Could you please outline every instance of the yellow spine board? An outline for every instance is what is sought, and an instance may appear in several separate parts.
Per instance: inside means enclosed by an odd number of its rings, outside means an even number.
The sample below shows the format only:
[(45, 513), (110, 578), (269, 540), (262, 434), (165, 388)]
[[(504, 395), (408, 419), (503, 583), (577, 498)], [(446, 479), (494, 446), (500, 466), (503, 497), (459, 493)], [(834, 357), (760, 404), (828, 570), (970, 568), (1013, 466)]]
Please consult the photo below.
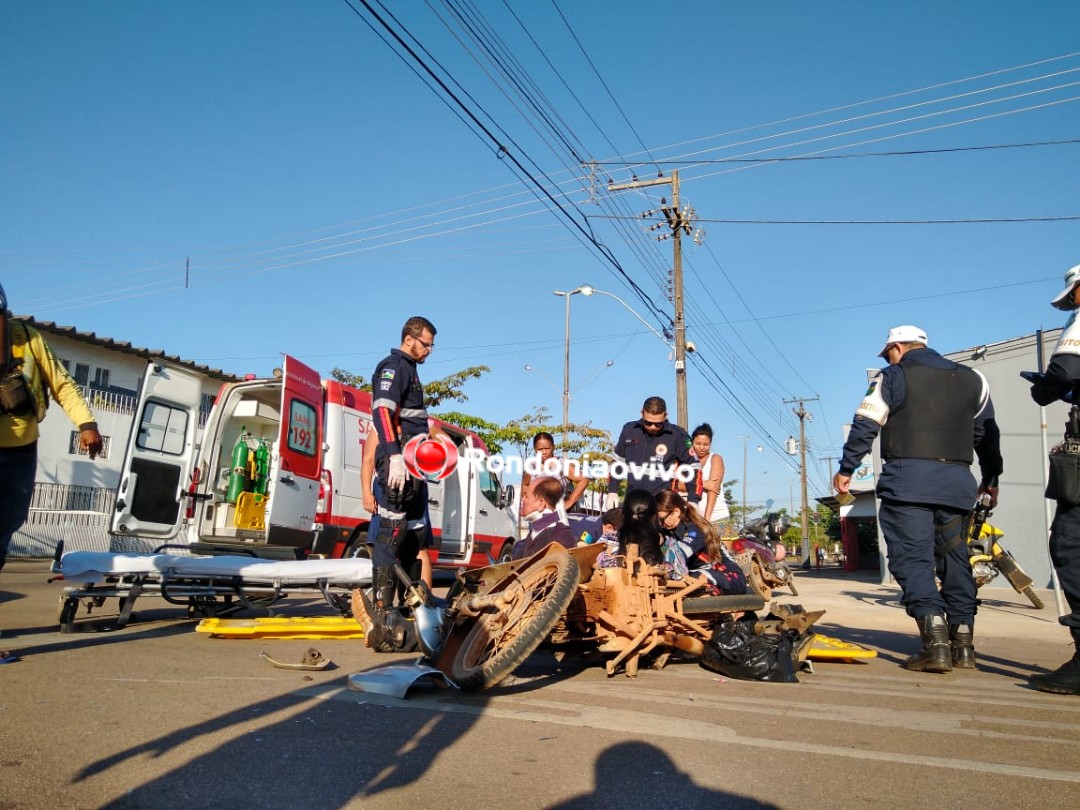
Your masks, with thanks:
[(815, 634), (807, 655), (811, 660), (839, 660), (868, 659), (877, 657), (877, 652), (857, 644), (843, 641), (820, 634)]
[(195, 631), (219, 638), (300, 639), (358, 639), (364, 636), (362, 627), (352, 617), (273, 617), (272, 618), (230, 619), (207, 618), (199, 622)]

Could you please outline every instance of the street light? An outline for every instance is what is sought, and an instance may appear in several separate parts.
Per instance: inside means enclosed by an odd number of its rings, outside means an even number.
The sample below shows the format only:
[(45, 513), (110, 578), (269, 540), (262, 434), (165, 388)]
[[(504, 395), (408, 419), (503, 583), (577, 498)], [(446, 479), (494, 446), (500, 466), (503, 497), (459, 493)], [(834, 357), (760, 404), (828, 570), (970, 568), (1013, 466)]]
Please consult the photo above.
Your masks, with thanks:
[(674, 351), (673, 345), (645, 319), (622, 299), (618, 296), (612, 293), (594, 288), (589, 285), (583, 285), (575, 291), (587, 296), (595, 294), (604, 295), (615, 300), (633, 315), (666, 345)]
[(564, 366), (563, 403), (562, 449), (565, 454), (568, 438), (569, 412), (570, 389), (569, 378), (570, 348), (570, 299), (572, 295), (580, 293), (590, 295), (594, 291), (587, 284), (568, 291), (553, 291), (554, 295), (565, 297), (565, 343)]
[[(742, 513), (743, 525), (745, 526), (747, 518), (747, 456), (748, 442), (752, 436), (745, 435), (737, 436), (744, 441), (744, 459), (743, 470), (742, 493)], [(760, 445), (756, 447), (757, 452), (763, 452), (764, 448)]]

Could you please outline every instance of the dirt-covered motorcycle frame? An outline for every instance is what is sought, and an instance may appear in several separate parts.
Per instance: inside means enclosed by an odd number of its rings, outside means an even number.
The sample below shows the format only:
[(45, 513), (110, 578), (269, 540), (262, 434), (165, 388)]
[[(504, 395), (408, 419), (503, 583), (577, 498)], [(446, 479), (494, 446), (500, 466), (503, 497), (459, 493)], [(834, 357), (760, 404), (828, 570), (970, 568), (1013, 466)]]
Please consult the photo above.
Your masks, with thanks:
[[(594, 564), (602, 549), (597, 545), (566, 549), (553, 543), (532, 557), (461, 572), (445, 599), (435, 598), (423, 583), (409, 581), (402, 569), (397, 574), (407, 584), (406, 603), (413, 615), (417, 639), (426, 661), (462, 689), (475, 690), (496, 685), (547, 640), (560, 651), (594, 652), (607, 656), (607, 674), (636, 675), (644, 657), (650, 656), (654, 666), (662, 667), (674, 649), (700, 656), (717, 620), (736, 612), (761, 610), (767, 604), (759, 593), (731, 596), (710, 596), (705, 581), (692, 577), (677, 581), (669, 580), (662, 569), (647, 565), (631, 546), (622, 567), (600, 568)], [(781, 618), (759, 623), (761, 632), (779, 632), (790, 627), (804, 632), (820, 615), (782, 609), (774, 605), (773, 612)]]

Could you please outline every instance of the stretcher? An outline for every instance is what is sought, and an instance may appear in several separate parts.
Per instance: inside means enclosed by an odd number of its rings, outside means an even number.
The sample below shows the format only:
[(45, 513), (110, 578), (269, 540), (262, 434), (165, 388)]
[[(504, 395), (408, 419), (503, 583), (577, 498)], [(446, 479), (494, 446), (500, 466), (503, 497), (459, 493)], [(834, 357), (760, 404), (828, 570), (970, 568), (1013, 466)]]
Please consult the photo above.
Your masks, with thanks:
[(111, 598), (119, 599), (119, 615), (115, 622), (115, 628), (122, 628), (130, 621), (134, 604), (141, 596), (154, 596), (186, 608), (189, 619), (225, 616), (242, 609), (265, 609), (286, 596), (320, 593), (329, 605), (343, 616), (352, 616), (350, 597), (353, 589), (371, 585), (371, 561), (358, 558), (325, 560), (273, 561), (237, 555), (201, 556), (74, 551), (63, 554), (56, 568), (65, 581), (73, 584), (66, 587), (61, 597), (58, 617), (61, 633), (73, 632), (80, 607), (84, 605), (88, 614)]

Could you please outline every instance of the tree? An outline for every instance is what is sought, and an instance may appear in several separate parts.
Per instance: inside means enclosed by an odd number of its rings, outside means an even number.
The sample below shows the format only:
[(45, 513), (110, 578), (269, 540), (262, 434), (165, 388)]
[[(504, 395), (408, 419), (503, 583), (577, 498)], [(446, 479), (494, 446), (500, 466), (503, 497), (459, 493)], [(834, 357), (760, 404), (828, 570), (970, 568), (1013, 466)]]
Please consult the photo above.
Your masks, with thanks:
[[(538, 407), (531, 412), (502, 424), (457, 410), (431, 413), (439, 419), (472, 431), (479, 435), (492, 453), (501, 453), (507, 447), (514, 449), (523, 457), (532, 455), (532, 438), (538, 431), (547, 431), (558, 437), (556, 444), (562, 450), (561, 424), (553, 424), (548, 408)], [(586, 422), (569, 424), (565, 451), (568, 456), (580, 458), (584, 461), (603, 460), (610, 461), (613, 444), (610, 433)], [(465, 383), (490, 371), (489, 367), (482, 365), (466, 368), (442, 378), (424, 384), (425, 406), (432, 409), (449, 402), (464, 402), (469, 399), (463, 388)], [(346, 385), (370, 392), (371, 384), (364, 376), (336, 367), (330, 372), (333, 378)]]
[[(537, 432), (546, 431), (560, 437), (555, 443), (561, 448), (561, 425), (552, 425), (548, 409), (539, 406), (531, 412), (502, 424), (498, 424), (456, 411), (439, 414), (439, 418), (475, 431), (493, 453), (500, 453), (507, 449), (516, 450), (521, 457), (532, 456), (532, 440)], [(588, 460), (609, 459), (613, 445), (608, 431), (594, 427), (587, 422), (568, 424), (567, 455)]]
[[(468, 396), (463, 390), (464, 383), (471, 379), (476, 379), (489, 372), (490, 368), (484, 365), (479, 365), (466, 368), (442, 378), (424, 384), (425, 406), (429, 408), (435, 408), (447, 401), (463, 402), (468, 400)], [(371, 392), (371, 383), (362, 375), (336, 367), (331, 372), (331, 376), (337, 381), (363, 391)]]

